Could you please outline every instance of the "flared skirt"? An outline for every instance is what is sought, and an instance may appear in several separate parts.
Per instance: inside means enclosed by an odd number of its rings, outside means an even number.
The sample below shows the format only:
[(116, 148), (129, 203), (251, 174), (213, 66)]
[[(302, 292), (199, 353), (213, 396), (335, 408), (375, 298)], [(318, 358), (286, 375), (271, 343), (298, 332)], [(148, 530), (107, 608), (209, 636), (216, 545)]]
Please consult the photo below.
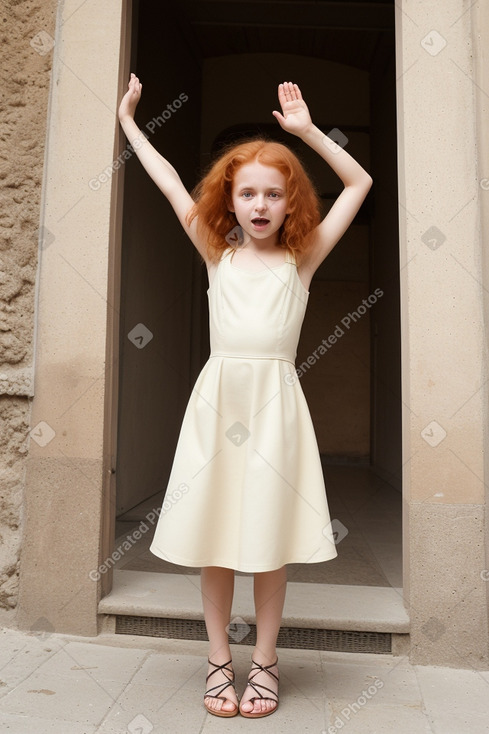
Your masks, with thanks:
[(317, 442), (309, 410), (293, 364), (281, 359), (211, 356), (199, 376), (192, 392), (182, 424), (167, 490), (150, 550), (155, 555), (173, 563), (191, 567), (220, 566), (244, 572), (261, 572), (273, 570), (289, 563), (309, 563), (329, 560), (337, 556)]

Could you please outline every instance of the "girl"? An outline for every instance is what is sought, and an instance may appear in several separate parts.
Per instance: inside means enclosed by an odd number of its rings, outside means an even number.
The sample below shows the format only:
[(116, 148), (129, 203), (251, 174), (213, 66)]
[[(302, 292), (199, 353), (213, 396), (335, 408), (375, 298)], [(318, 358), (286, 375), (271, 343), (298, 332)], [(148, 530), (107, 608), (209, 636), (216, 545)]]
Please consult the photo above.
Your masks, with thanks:
[[(204, 614), (209, 640), (208, 676), (204, 704), (209, 712), (220, 717), (244, 716), (252, 719), (272, 714), (278, 706), (278, 662), (276, 647), (286, 590), (286, 564), (326, 561), (336, 556), (317, 443), (307, 405), (293, 366), (312, 276), (351, 223), (372, 185), (371, 176), (344, 150), (338, 147), (314, 125), (298, 86), (288, 81), (278, 86), (278, 97), (283, 112), (272, 112), (283, 129), (301, 138), (331, 166), (345, 186), (327, 216), (320, 222), (318, 198), (298, 159), (286, 146), (258, 139), (234, 146), (219, 158), (191, 197), (172, 165), (154, 149), (133, 120), (143, 86), (132, 73), (128, 90), (118, 110), (122, 128), (145, 169), (170, 202), (181, 224), (208, 267), (211, 353), (195, 385), (184, 418), (167, 491), (173, 498), (169, 511), (161, 513), (151, 548), (152, 553), (173, 563), (200, 568)], [(247, 686), (238, 704), (228, 636), (236, 570), (253, 573), (257, 637)]]

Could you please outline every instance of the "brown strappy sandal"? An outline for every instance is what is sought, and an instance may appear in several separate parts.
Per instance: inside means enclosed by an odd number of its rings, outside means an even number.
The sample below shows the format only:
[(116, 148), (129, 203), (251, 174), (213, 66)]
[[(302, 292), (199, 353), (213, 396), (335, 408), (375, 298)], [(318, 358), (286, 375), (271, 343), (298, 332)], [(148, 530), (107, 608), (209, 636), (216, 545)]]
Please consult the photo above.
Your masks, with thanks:
[[(210, 688), (204, 693), (204, 698), (209, 697), (219, 699), (225, 702), (230, 701), (235, 706), (235, 710), (231, 711), (222, 710), (215, 710), (207, 706), (204, 700), (204, 705), (208, 712), (214, 715), (227, 718), (237, 716), (239, 709), (235, 703), (229, 699), (225, 698), (222, 694), (229, 686), (235, 687), (235, 675), (233, 669), (228, 667), (231, 664), (232, 660), (229, 661), (221, 665), (217, 665), (208, 659), (208, 663), (216, 668), (206, 676), (206, 684), (211, 676), (217, 672), (222, 671), (228, 682), (224, 682)], [(232, 677), (228, 677), (227, 673), (230, 673)], [(215, 695), (212, 691), (216, 691)]]
[[(241, 705), (239, 710), (241, 715), (246, 718), (259, 718), (267, 716), (273, 713), (277, 710), (279, 702), (279, 698), (277, 693), (269, 688), (261, 684), (255, 683), (254, 678), (261, 672), (265, 672), (279, 683), (279, 677), (270, 671), (270, 669), (278, 664), (278, 658), (273, 664), (266, 666), (261, 665), (252, 660), (252, 666), (247, 684), (258, 694), (247, 701), (253, 704), (256, 699), (273, 701), (277, 704), (272, 710), (264, 712), (247, 712), (242, 710)], [(259, 689), (270, 692), (273, 697), (262, 695)]]

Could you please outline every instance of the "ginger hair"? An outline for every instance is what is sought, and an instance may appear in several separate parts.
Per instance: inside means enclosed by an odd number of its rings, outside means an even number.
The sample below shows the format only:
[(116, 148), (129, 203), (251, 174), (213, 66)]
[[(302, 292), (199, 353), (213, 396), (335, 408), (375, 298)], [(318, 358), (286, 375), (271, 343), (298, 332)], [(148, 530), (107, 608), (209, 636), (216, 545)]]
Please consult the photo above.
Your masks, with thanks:
[(288, 213), (279, 231), (278, 246), (288, 249), (295, 256), (297, 263), (309, 244), (307, 236), (320, 222), (320, 207), (319, 198), (312, 183), (296, 155), (286, 146), (280, 143), (258, 138), (232, 146), (221, 155), (195, 189), (193, 193), (195, 203), (187, 216), (188, 225), (197, 217), (199, 234), (206, 240), (207, 252), (213, 261), (219, 260), (223, 253), (229, 246), (225, 238), (237, 223), (234, 213), (229, 211), (234, 177), (236, 172), (241, 166), (254, 161), (277, 169), (285, 176)]

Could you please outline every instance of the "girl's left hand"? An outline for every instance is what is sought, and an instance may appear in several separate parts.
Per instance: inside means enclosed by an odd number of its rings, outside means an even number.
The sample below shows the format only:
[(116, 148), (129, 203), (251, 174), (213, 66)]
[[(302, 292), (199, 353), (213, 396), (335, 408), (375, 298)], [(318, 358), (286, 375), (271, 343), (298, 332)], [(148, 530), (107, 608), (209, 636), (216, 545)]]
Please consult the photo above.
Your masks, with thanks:
[(311, 117), (298, 85), (290, 82), (285, 82), (279, 85), (278, 92), (279, 101), (281, 105), (283, 114), (274, 110), (273, 114), (283, 129), (290, 133), (300, 136), (312, 125)]
[(142, 89), (142, 85), (134, 73), (131, 73), (130, 80), (128, 86), (128, 90), (121, 101), (118, 112), (120, 121), (127, 117), (133, 120), (137, 105), (141, 97)]

